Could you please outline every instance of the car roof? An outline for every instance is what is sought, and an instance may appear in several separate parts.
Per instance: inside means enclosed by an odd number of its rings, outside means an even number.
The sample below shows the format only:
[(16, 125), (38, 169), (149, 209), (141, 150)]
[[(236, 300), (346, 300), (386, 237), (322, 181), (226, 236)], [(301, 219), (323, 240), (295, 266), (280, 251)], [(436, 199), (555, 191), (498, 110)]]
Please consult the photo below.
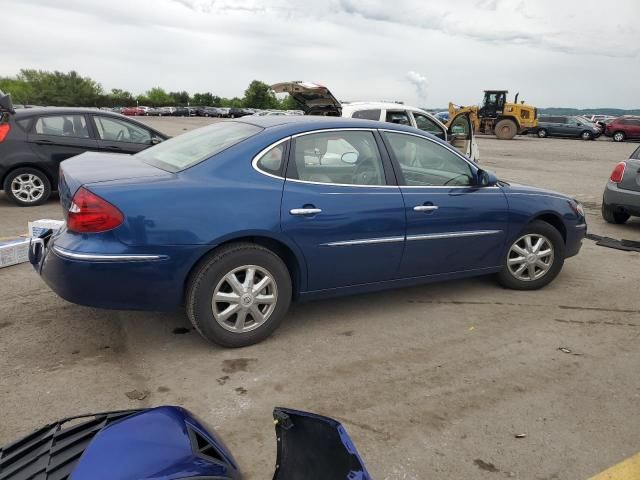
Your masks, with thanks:
[(386, 122), (363, 119), (357, 119), (341, 117), (323, 116), (275, 115), (265, 116), (248, 116), (233, 120), (233, 121), (251, 124), (267, 129), (278, 130), (278, 133), (285, 135), (293, 135), (313, 130), (332, 129), (358, 128), (392, 130), (403, 131), (426, 137), (438, 139), (427, 132), (408, 126)]

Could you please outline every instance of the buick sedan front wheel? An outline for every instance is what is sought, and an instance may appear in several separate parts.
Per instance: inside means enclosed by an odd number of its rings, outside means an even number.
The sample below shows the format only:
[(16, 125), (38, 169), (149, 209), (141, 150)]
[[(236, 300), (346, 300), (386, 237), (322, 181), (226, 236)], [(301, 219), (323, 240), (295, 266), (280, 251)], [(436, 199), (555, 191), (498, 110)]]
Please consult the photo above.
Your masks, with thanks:
[(207, 340), (226, 347), (242, 347), (257, 343), (268, 337), (280, 324), (287, 312), (291, 301), (292, 291), (291, 279), (286, 264), (273, 252), (256, 244), (246, 243), (238, 243), (226, 246), (216, 251), (202, 261), (190, 278), (186, 298), (186, 312), (195, 329)]
[(533, 290), (542, 288), (551, 282), (558, 274), (562, 268), (564, 261), (564, 240), (559, 231), (549, 223), (542, 221), (533, 221), (524, 229), (508, 249), (504, 259), (503, 269), (498, 275), (498, 280), (500, 284), (507, 288), (519, 290)]

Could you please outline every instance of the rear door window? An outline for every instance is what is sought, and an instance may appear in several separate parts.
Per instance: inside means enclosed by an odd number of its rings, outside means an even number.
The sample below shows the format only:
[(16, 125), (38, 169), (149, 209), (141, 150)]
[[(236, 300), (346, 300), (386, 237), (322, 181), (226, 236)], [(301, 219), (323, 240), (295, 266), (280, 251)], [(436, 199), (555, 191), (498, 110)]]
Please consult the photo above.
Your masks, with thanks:
[(371, 109), (369, 110), (362, 110), (354, 112), (352, 118), (366, 119), (371, 120), (376, 120), (376, 121), (380, 120), (381, 113), (381, 109)]
[(45, 135), (60, 136), (78, 138), (89, 138), (89, 132), (87, 126), (85, 115), (59, 115), (57, 116), (45, 116), (39, 117), (35, 124), (35, 133), (39, 135)]
[(405, 111), (387, 111), (386, 116), (386, 122), (404, 125), (411, 126), (411, 122), (407, 112)]
[(353, 185), (385, 185), (386, 181), (381, 157), (373, 133), (369, 131), (337, 131), (339, 132), (316, 133), (301, 136), (296, 138), (293, 154), (293, 161), (289, 161), (287, 171), (287, 178), (317, 183)]

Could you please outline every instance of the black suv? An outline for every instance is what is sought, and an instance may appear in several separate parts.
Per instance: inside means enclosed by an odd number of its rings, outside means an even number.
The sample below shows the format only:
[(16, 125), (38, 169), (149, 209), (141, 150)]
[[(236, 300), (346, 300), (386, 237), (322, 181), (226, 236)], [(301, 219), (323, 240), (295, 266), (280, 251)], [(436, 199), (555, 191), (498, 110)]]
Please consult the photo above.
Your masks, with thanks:
[(99, 151), (132, 154), (165, 140), (167, 136), (141, 123), (119, 114), (96, 109), (54, 107), (13, 110), (9, 96), (0, 92), (0, 185), (8, 199), (21, 206), (33, 206), (42, 204), (49, 198), (51, 191), (57, 189), (59, 164), (64, 160), (87, 151)]
[(253, 111), (246, 108), (237, 108), (233, 107), (235, 108), (230, 108), (229, 113), (229, 117), (232, 118), (237, 118), (250, 115), (253, 115)]

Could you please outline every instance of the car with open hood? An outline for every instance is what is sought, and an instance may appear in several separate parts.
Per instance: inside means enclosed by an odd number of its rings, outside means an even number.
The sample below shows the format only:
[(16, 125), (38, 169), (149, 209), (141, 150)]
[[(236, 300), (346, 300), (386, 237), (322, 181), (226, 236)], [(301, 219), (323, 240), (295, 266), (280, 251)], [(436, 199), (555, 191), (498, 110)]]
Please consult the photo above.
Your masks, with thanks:
[(368, 120), (319, 116), (247, 116), (240, 119), (218, 122), (175, 137), (132, 156), (90, 152), (62, 162), (59, 189), (66, 227), (31, 244), (30, 259), (38, 273), (55, 292), (71, 302), (102, 308), (148, 310), (184, 310), (194, 326), (206, 339), (229, 348), (257, 343), (271, 334), (285, 318), (291, 302), (333, 297), (478, 275), (496, 274), (503, 286), (516, 289), (540, 289), (555, 279), (566, 258), (578, 253), (587, 228), (580, 203), (559, 193), (499, 181), (449, 144), (428, 133), (404, 125)]
[[(161, 406), (147, 409), (117, 411), (77, 416), (60, 420), (44, 426), (25, 437), (0, 448), (0, 479), (5, 480), (196, 480), (241, 480), (245, 478), (231, 453), (220, 438), (201, 420), (184, 408), (172, 406)], [(263, 477), (278, 480), (371, 480), (366, 467), (343, 426), (331, 418), (301, 411), (278, 407), (273, 410), (273, 419), (277, 441), (277, 455), (274, 474), (270, 471)]]
[(372, 120), (410, 126), (432, 134), (441, 139), (447, 141), (465, 155), (477, 163), (480, 159), (480, 152), (475, 139), (472, 122), (468, 113), (462, 113), (456, 116), (448, 127), (434, 115), (422, 109), (400, 103), (388, 102), (340, 102), (327, 87), (311, 82), (294, 81), (275, 84), (270, 87), (276, 93), (288, 93), (303, 107), (307, 115), (334, 116)]

